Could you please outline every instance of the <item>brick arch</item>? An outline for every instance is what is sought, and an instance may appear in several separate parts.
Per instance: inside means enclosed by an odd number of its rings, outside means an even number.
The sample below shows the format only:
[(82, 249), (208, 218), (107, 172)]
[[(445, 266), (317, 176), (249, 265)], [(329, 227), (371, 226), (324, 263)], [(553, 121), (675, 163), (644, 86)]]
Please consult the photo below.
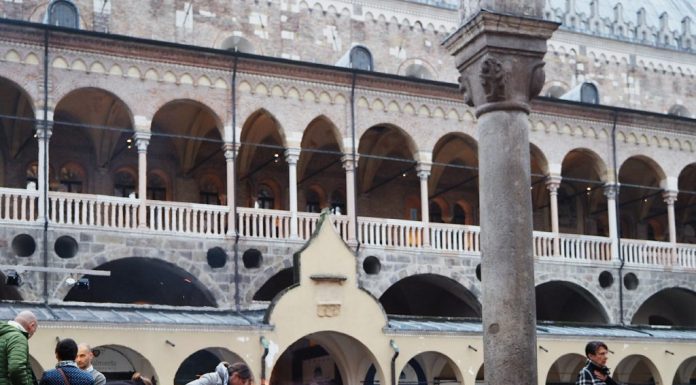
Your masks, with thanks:
[(535, 283), (535, 289), (539, 286), (553, 282), (563, 283), (572, 285), (590, 295), (592, 300), (596, 301), (596, 305), (600, 305), (599, 312), (606, 318), (608, 325), (614, 322), (612, 307), (609, 303), (608, 300), (598, 289), (592, 290), (593, 286), (586, 281), (584, 281), (574, 276), (569, 276), (560, 277), (556, 274), (549, 273), (545, 275), (537, 276)]
[(480, 284), (476, 279), (474, 274), (467, 276), (463, 276), (457, 271), (447, 266), (417, 264), (413, 263), (409, 263), (405, 269), (397, 269), (389, 275), (384, 276), (374, 288), (369, 290), (376, 298), (380, 298), (388, 289), (403, 278), (416, 275), (429, 274), (442, 276), (453, 280), (459, 283), (466, 289), (480, 302), (481, 289)]
[(263, 285), (281, 271), (293, 267), (288, 258), (279, 258), (271, 264), (267, 266), (259, 273), (254, 276), (244, 290), (245, 303), (251, 303), (255, 294), (260, 290)]

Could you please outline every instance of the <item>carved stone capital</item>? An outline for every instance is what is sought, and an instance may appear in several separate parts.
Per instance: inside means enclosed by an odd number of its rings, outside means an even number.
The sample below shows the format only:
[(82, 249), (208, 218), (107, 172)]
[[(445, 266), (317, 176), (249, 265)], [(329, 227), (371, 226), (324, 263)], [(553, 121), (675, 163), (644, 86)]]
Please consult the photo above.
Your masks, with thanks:
[(147, 147), (148, 147), (151, 136), (152, 135), (148, 132), (136, 132), (134, 135), (135, 142), (137, 149), (138, 153), (143, 153), (147, 151)]
[(673, 205), (677, 201), (678, 191), (674, 191), (669, 190), (662, 192), (662, 196), (664, 201), (667, 205)]
[(285, 158), (286, 162), (290, 165), (296, 165), (299, 159), (300, 153), (300, 149), (294, 148), (289, 148), (285, 150)]
[(610, 200), (615, 200), (618, 192), (619, 186), (615, 184), (609, 184), (604, 186), (603, 187), (604, 191), (604, 195)]
[(341, 157), (341, 159), (343, 168), (347, 171), (350, 172), (354, 171), (358, 164), (358, 157), (356, 154), (354, 162), (353, 160), (353, 155), (351, 154), (346, 154)]
[(560, 176), (549, 176), (546, 181), (545, 183), (547, 188), (551, 194), (557, 194), (557, 192), (560, 186), (562, 179)]
[(545, 79), (543, 58), (546, 52), (546, 42), (558, 26), (557, 23), (531, 18), (492, 13), (482, 10), (457, 31), (446, 39), (443, 44), (455, 58), (456, 66), (460, 73), (459, 82), (461, 91), (467, 104), (476, 107), (476, 115), (499, 110), (517, 110), (530, 113), (529, 101), (541, 91)]
[(427, 180), (430, 177), (432, 165), (429, 163), (419, 162), (416, 167), (416, 171), (419, 178), (419, 179), (423, 180)]
[(234, 158), (239, 149), (239, 144), (236, 145), (232, 143), (227, 142), (222, 145), (222, 147), (223, 153), (225, 158), (227, 161), (234, 160)]

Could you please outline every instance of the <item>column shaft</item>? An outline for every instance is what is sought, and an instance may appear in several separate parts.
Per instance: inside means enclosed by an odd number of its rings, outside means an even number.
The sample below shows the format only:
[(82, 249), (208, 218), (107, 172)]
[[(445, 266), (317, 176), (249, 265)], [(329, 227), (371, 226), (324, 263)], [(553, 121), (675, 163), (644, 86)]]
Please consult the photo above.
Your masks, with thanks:
[(49, 148), (50, 138), (52, 134), (52, 122), (47, 122), (47, 127), (37, 127), (38, 156), (37, 163), (37, 188), (39, 192), (38, 205), (38, 213), (37, 220), (43, 221), (50, 216), (47, 210), (49, 183), (49, 174), (47, 171), (50, 164), (49, 161)]
[(145, 132), (136, 132), (135, 137), (138, 154), (138, 198), (140, 202), (140, 206), (138, 212), (138, 228), (147, 228), (147, 148), (149, 144), (150, 134)]
[(224, 155), (226, 162), (226, 189), (228, 213), (228, 218), (227, 235), (235, 235), (237, 230), (236, 228), (235, 215), (234, 210), (236, 206), (235, 181), (234, 177), (235, 159), (235, 154), (233, 145), (229, 143), (225, 143), (223, 146)]
[(288, 162), (289, 182), (289, 207), (291, 216), (290, 223), (290, 238), (298, 238), (298, 229), (297, 216), (298, 212), (297, 197), (297, 163), (299, 158), (300, 150), (298, 149), (287, 149), (285, 153), (287, 164)]

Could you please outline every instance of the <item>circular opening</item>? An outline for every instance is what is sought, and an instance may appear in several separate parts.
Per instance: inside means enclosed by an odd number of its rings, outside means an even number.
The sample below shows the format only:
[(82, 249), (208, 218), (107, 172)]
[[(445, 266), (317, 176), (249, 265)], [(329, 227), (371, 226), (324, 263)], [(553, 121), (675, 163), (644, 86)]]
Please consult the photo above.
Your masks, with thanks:
[(366, 273), (370, 275), (374, 275), (379, 273), (381, 269), (381, 264), (378, 258), (374, 256), (367, 256), (363, 262), (363, 268)]
[(476, 267), (475, 272), (476, 278), (479, 280), (477, 281), (481, 281), (481, 264), (479, 264)]
[(624, 276), (623, 282), (624, 280), (624, 285), (627, 290), (634, 290), (638, 287), (639, 283), (639, 281), (637, 277), (634, 273), (629, 273)]
[(36, 243), (33, 237), (27, 234), (19, 234), (13, 238), (11, 245), (12, 249), (17, 256), (24, 257), (29, 257), (35, 252), (36, 248)]
[(604, 271), (600, 273), (599, 278), (599, 283), (602, 288), (606, 288), (610, 287), (613, 283), (614, 282), (614, 278), (612, 273), (608, 271)]
[(249, 249), (244, 252), (242, 259), (245, 268), (260, 268), (262, 260), (262, 255), (260, 251), (256, 249)]
[(76, 254), (78, 250), (78, 246), (77, 242), (73, 237), (69, 236), (60, 236), (55, 242), (54, 249), (57, 255), (61, 258), (66, 259), (73, 258)]
[(227, 258), (226, 252), (220, 247), (214, 247), (207, 250), (207, 259), (208, 265), (212, 268), (220, 268), (225, 266)]

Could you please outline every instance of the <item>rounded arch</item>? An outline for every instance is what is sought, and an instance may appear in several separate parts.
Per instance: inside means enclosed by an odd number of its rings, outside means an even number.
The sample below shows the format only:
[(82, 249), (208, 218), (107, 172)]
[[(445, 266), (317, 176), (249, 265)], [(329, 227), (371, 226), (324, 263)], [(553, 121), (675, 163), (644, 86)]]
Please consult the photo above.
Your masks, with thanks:
[(29, 94), (23, 88), (13, 81), (0, 76), (0, 114), (4, 117), (0, 123), (0, 161), (3, 166), (0, 169), (0, 186), (6, 187), (25, 188), (27, 181), (21, 178), (14, 179), (9, 176), (15, 174), (12, 170), (22, 168), (22, 164), (37, 157), (37, 149), (36, 140), (34, 136), (35, 122), (34, 102)]
[(675, 375), (672, 385), (684, 385), (696, 383), (696, 356), (692, 356), (683, 361), (679, 366)]
[(431, 65), (428, 61), (421, 58), (412, 58), (406, 60), (400, 64), (398, 70), (397, 68), (397, 73), (403, 76), (416, 78), (420, 79), (435, 80), (438, 78), (436, 69)]
[(239, 355), (223, 347), (212, 347), (201, 349), (193, 353), (183, 360), (179, 366), (175, 375), (174, 380), (174, 385), (184, 385), (196, 379), (206, 373), (214, 372), (216, 367), (221, 361), (225, 361), (229, 363), (240, 362), (245, 362)]
[(549, 194), (544, 182), (546, 181), (549, 174), (549, 166), (545, 155), (537, 146), (530, 142), (530, 154), (531, 190), (533, 214), (533, 229), (539, 231), (550, 231), (549, 210)]
[[(290, 344), (282, 353), (275, 362), (270, 377), (281, 383), (325, 383), (356, 384), (360, 383), (367, 378), (371, 368), (376, 368), (373, 383), (382, 383), (386, 380), (375, 356), (365, 344), (351, 336), (342, 333), (331, 331), (320, 331), (305, 336)], [(301, 364), (293, 365), (298, 360)]]
[(651, 158), (638, 154), (627, 159), (621, 164), (619, 171), (620, 192), (619, 197), (621, 228), (621, 236), (627, 238), (664, 241), (667, 236), (667, 209), (661, 193), (661, 182), (667, 178), (662, 168)]
[(399, 377), (399, 384), (415, 384), (451, 383), (464, 384), (463, 376), (456, 362), (450, 357), (443, 353), (435, 351), (424, 351), (410, 358), (401, 370)]
[(70, 288), (63, 301), (107, 303), (150, 304), (177, 306), (218, 307), (215, 298), (207, 287), (195, 276), (172, 263), (156, 258), (134, 257), (126, 257), (108, 262), (96, 267), (96, 270), (103, 270), (110, 271), (111, 275), (107, 277), (102, 276), (84, 275), (89, 281), (90, 291), (77, 286)]
[(696, 244), (696, 195), (687, 191), (696, 191), (696, 163), (692, 163), (681, 170), (678, 179), (678, 189), (679, 191), (675, 205), (675, 213), (677, 236), (677, 242)]
[(679, 287), (663, 288), (652, 295), (641, 303), (639, 307), (633, 315), (631, 324), (640, 325), (660, 325), (665, 326), (696, 327), (696, 314), (690, 310), (696, 308), (696, 294), (693, 290)]
[(288, 267), (281, 270), (265, 281), (261, 287), (255, 292), (252, 299), (256, 301), (271, 301), (281, 292), (291, 286), (295, 283), (294, 270), (292, 267)]
[[(313, 191), (323, 195), (317, 205), (309, 205), (309, 197), (305, 196), (307, 211), (319, 212), (316, 210), (326, 206), (327, 200), (323, 192), (339, 189), (345, 190), (345, 172), (342, 166), (342, 156), (343, 152), (342, 139), (338, 130), (331, 120), (322, 115), (312, 120), (304, 131), (301, 143), (301, 150), (297, 167), (298, 187), (306, 191), (306, 195)], [(311, 211), (308, 207), (313, 206)]]
[(659, 371), (651, 360), (645, 356), (636, 354), (634, 355), (630, 355), (621, 360), (616, 366), (612, 377), (619, 383), (641, 385), (648, 385), (663, 384)]
[[(96, 125), (131, 129), (134, 125), (134, 116), (132, 110), (125, 101), (129, 99), (116, 90), (93, 87), (79, 87), (81, 88), (69, 89), (61, 94), (54, 95), (54, 99), (58, 101), (54, 109), (54, 121), (58, 120), (55, 115), (59, 109), (63, 109), (71, 116), (75, 117), (84, 116), (88, 123), (92, 123)], [(108, 114), (112, 114), (108, 119), (110, 124), (104, 124)]]
[(245, 53), (250, 54), (256, 53), (253, 44), (247, 39), (241, 36), (234, 35), (236, 36), (230, 36), (223, 40), (220, 45), (220, 49), (228, 51)]
[(117, 344), (107, 344), (93, 347), (94, 358), (92, 364), (96, 370), (100, 371), (109, 380), (130, 380), (133, 373), (138, 372), (146, 377), (156, 379), (157, 374), (153, 366), (147, 358), (135, 350), (129, 347)]
[(546, 376), (545, 384), (550, 385), (566, 385), (575, 384), (575, 382), (579, 372), (587, 360), (586, 357), (576, 353), (568, 353), (556, 359), (549, 369)]
[(553, 280), (537, 285), (535, 288), (537, 320), (541, 321), (564, 322), (590, 323), (595, 324), (608, 324), (610, 320), (605, 306), (595, 296), (582, 286), (578, 284), (566, 281)]
[[(451, 278), (434, 274), (417, 274), (399, 280), (390, 287), (380, 296), (379, 301), (387, 314), (413, 316), (436, 316), (481, 318), (481, 304), (472, 292)], [(432, 301), (435, 297), (438, 301)]]

